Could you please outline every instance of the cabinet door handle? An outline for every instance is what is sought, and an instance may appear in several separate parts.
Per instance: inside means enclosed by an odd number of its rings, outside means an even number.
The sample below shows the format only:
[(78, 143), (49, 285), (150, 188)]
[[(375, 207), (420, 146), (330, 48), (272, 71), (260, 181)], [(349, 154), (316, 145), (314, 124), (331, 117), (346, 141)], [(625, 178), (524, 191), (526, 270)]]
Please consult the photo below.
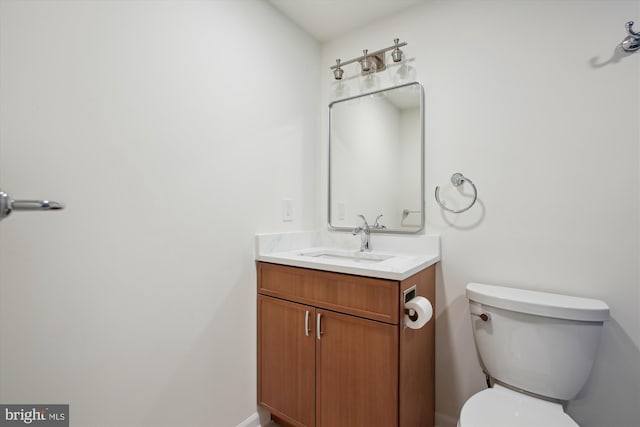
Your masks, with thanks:
[(321, 330), (321, 313), (318, 313), (317, 316), (316, 328), (317, 332), (317, 339), (320, 340), (323, 333)]
[(309, 325), (309, 321), (310, 313), (307, 309), (305, 316), (305, 334), (308, 338), (310, 332)]

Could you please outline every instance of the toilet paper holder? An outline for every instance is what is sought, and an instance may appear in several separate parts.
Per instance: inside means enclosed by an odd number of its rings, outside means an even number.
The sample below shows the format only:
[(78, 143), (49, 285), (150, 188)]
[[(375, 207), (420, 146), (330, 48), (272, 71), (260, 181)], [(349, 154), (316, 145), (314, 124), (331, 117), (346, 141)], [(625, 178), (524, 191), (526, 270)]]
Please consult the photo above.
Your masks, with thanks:
[(404, 291), (402, 299), (403, 306), (402, 311), (403, 323), (404, 329), (409, 328), (415, 330), (423, 328), (433, 317), (433, 307), (430, 301), (426, 297), (417, 295), (417, 285), (413, 285)]
[[(403, 305), (405, 304), (416, 296), (416, 291), (417, 285), (414, 285), (404, 291), (403, 292)], [(404, 308), (404, 314), (408, 315), (412, 321), (416, 321), (419, 315), (412, 309)], [(405, 327), (406, 329), (406, 324)]]
[(409, 319), (413, 321), (416, 321), (418, 318), (418, 314), (412, 309), (406, 309), (405, 307), (404, 314), (408, 315)]

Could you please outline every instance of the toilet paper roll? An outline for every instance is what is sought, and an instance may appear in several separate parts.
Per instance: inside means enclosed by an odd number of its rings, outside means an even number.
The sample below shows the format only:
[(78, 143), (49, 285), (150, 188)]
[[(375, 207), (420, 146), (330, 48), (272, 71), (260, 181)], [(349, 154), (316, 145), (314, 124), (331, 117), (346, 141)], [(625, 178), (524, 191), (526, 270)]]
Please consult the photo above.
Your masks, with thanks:
[[(432, 306), (428, 299), (421, 296), (417, 296), (405, 303), (405, 309), (404, 322), (405, 326), (414, 329), (420, 329), (430, 320), (433, 314)], [(405, 312), (409, 309), (409, 313)]]

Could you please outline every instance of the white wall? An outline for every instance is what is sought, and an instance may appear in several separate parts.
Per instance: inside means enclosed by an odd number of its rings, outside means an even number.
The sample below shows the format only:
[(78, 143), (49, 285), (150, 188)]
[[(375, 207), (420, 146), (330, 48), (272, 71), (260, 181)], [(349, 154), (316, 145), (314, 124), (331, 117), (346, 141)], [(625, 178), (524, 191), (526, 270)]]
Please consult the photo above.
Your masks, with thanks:
[[(395, 37), (408, 42), (407, 55), (415, 58), (417, 77), (426, 87), (426, 186), (428, 231), (441, 233), (443, 253), (437, 276), (437, 412), (443, 427), (454, 422), (465, 399), (484, 388), (484, 379), (475, 352), (463, 289), (470, 280), (598, 298), (611, 305), (611, 320), (606, 323), (597, 362), (590, 381), (578, 399), (570, 404), (567, 411), (584, 427), (633, 427), (640, 416), (640, 285), (639, 281), (640, 99), (640, 52), (626, 57), (613, 52), (625, 35), (624, 23), (629, 20), (640, 20), (640, 1), (474, 1), (433, 1), (355, 31), (323, 45), (323, 64), (327, 67), (340, 58), (346, 61), (365, 49), (374, 50), (391, 45)], [(442, 213), (432, 197), (436, 184), (451, 203), (468, 201), (451, 189), (449, 178), (453, 172), (462, 172), (477, 184), (480, 199), (471, 211), (458, 215)], [(321, 77), (324, 101), (328, 102), (331, 78), (329, 70)]]
[[(72, 426), (235, 426), (255, 412), (255, 269), (253, 259), (254, 232), (309, 229), (320, 222), (316, 184), (319, 110), (319, 45), (264, 1), (0, 1), (0, 187), (17, 198), (47, 198), (67, 202), (67, 210), (54, 213), (14, 213), (0, 225), (0, 403), (70, 403)], [(281, 198), (293, 198), (295, 221), (281, 222)]]

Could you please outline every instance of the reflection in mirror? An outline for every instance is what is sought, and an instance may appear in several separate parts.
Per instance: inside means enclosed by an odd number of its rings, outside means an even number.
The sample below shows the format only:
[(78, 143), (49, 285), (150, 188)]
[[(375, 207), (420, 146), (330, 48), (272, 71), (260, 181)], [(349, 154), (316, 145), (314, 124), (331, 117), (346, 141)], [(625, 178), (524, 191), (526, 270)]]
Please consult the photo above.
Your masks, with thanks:
[(329, 197), (328, 206), (329, 228), (336, 230), (351, 230), (363, 224), (358, 214), (364, 215), (371, 227), (380, 214), (379, 224), (385, 229), (371, 229), (372, 232), (416, 233), (424, 227), (424, 95), (420, 83), (414, 82), (333, 102), (329, 106)]

